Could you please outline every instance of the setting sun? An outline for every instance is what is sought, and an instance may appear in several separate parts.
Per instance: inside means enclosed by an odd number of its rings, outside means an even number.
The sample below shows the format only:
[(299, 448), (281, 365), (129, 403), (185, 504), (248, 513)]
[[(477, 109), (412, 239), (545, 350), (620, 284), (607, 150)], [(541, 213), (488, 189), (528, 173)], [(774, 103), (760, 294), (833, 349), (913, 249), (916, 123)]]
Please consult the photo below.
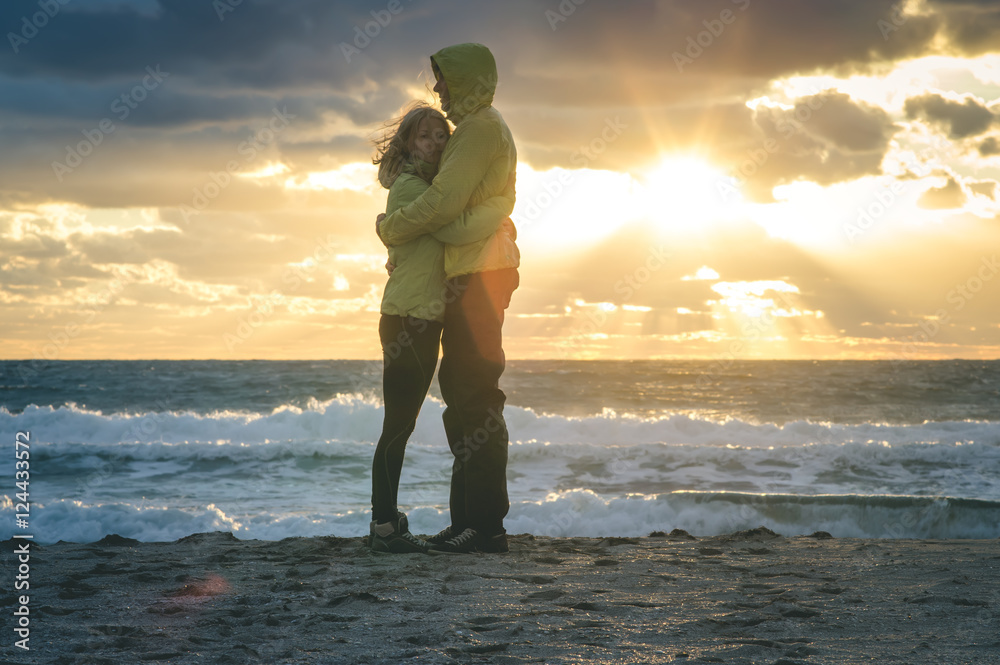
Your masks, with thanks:
[[(715, 221), (734, 214), (734, 201), (727, 202), (723, 195), (725, 186), (729, 180), (726, 174), (700, 157), (691, 155), (666, 155), (657, 165), (639, 178), (643, 185), (642, 195), (637, 203), (642, 206), (642, 213), (654, 221), (661, 230), (683, 233), (696, 224)], [(732, 199), (740, 198), (737, 192)]]

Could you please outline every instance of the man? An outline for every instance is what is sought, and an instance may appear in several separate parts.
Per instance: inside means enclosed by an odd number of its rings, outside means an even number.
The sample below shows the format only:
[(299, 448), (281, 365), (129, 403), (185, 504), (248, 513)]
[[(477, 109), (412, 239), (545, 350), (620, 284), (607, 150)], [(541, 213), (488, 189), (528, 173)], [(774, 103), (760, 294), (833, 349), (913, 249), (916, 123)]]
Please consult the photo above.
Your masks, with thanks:
[[(447, 552), (508, 552), (508, 546), (503, 521), (509, 509), (506, 481), (508, 434), (502, 413), (505, 397), (498, 384), (505, 365), (501, 330), (505, 311), (518, 284), (519, 253), (509, 228), (503, 225), (495, 234), (477, 243), (445, 247), (445, 270), (448, 277), (439, 381), (446, 406), (443, 423), (454, 460), (450, 495), (451, 525), (429, 539), (432, 549)], [(496, 64), (491, 52), (483, 45), (470, 43), (447, 47), (430, 57), (442, 108), (456, 128), (442, 156), (438, 173), (428, 190), (415, 201), (385, 217), (376, 227), (385, 245), (397, 245), (440, 228), (460, 216), (463, 210), (503, 193), (513, 196), (516, 150), (511, 133), (492, 102), (497, 82)]]

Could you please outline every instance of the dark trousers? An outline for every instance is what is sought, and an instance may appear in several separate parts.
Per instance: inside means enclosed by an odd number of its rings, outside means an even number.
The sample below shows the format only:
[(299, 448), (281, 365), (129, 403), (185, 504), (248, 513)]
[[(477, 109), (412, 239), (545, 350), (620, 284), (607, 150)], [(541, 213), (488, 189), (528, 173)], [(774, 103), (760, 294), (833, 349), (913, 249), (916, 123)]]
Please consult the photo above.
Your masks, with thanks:
[(379, 332), (383, 353), (383, 378), (384, 416), (382, 434), (377, 444), (372, 466), (372, 499), (373, 519), (381, 524), (397, 518), (397, 496), (406, 443), (415, 426), (416, 420), (429, 388), (437, 362), (442, 324), (417, 318), (382, 315), (379, 324)]
[(470, 527), (488, 536), (503, 532), (503, 520), (509, 509), (506, 476), (509, 437), (503, 414), (505, 395), (499, 387), (499, 379), (505, 366), (501, 332), (505, 311), (520, 280), (516, 269), (502, 269), (461, 276), (450, 281), (448, 289), (455, 299), (447, 304), (442, 341), (442, 358), (439, 381), (446, 408), (443, 418), (447, 439), (454, 457), (450, 497), (452, 527), (459, 531)]

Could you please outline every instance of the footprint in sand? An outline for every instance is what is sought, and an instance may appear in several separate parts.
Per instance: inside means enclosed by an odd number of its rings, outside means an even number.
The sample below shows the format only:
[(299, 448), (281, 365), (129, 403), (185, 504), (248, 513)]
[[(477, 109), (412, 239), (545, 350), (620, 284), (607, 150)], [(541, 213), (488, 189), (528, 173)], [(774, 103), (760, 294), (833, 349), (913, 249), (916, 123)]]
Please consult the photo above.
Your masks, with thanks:
[(349, 603), (374, 603), (387, 602), (386, 600), (365, 592), (353, 592), (348, 594), (336, 597), (331, 599), (326, 603), (326, 607), (334, 607)]
[(538, 601), (549, 601), (557, 599), (565, 595), (566, 592), (559, 589), (551, 589), (549, 590), (541, 591), (530, 594), (521, 599), (521, 603), (530, 603)]
[(102, 562), (97, 564), (90, 570), (85, 573), (88, 576), (112, 575), (112, 574), (116, 575), (129, 572), (132, 568), (131, 566), (125, 566)]
[(55, 616), (65, 616), (76, 612), (78, 610), (48, 605), (46, 605), (39, 608), (39, 612)]
[(141, 629), (133, 626), (117, 625), (96, 625), (88, 627), (88, 631), (92, 634), (99, 635), (120, 636), (141, 635), (147, 634)]
[(167, 661), (184, 657), (188, 654), (177, 652), (150, 652), (139, 655), (139, 659), (142, 661)]
[(558, 557), (552, 556), (541, 556), (537, 557), (533, 557), (531, 560), (538, 563), (549, 564), (554, 565), (563, 564), (564, 559)]
[(62, 586), (58, 594), (59, 600), (72, 600), (88, 598), (97, 594), (101, 590), (82, 581), (70, 582)]
[(509, 625), (510, 619), (506, 617), (496, 616), (482, 616), (470, 619), (466, 622), (469, 626), (471, 630), (480, 633), (490, 632), (501, 629)]
[(407, 643), (416, 646), (430, 647), (434, 646), (438, 646), (444, 643), (441, 637), (433, 634), (425, 633), (408, 636), (402, 639)]
[(819, 616), (821, 612), (800, 606), (796, 606), (784, 609), (780, 612), (783, 617), (788, 618), (811, 618)]

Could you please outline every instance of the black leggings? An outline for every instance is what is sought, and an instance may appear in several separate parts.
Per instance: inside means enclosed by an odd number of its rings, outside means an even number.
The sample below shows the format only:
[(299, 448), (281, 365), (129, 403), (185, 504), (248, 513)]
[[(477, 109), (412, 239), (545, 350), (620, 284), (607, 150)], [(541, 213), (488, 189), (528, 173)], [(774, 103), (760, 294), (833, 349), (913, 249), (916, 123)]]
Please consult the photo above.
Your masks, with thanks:
[(373, 519), (380, 524), (397, 518), (397, 496), (406, 443), (415, 426), (416, 419), (427, 393), (436, 368), (442, 327), (441, 323), (409, 317), (382, 315), (379, 324), (379, 332), (383, 353), (383, 379), (384, 417), (382, 433), (375, 451), (372, 468), (372, 503)]

